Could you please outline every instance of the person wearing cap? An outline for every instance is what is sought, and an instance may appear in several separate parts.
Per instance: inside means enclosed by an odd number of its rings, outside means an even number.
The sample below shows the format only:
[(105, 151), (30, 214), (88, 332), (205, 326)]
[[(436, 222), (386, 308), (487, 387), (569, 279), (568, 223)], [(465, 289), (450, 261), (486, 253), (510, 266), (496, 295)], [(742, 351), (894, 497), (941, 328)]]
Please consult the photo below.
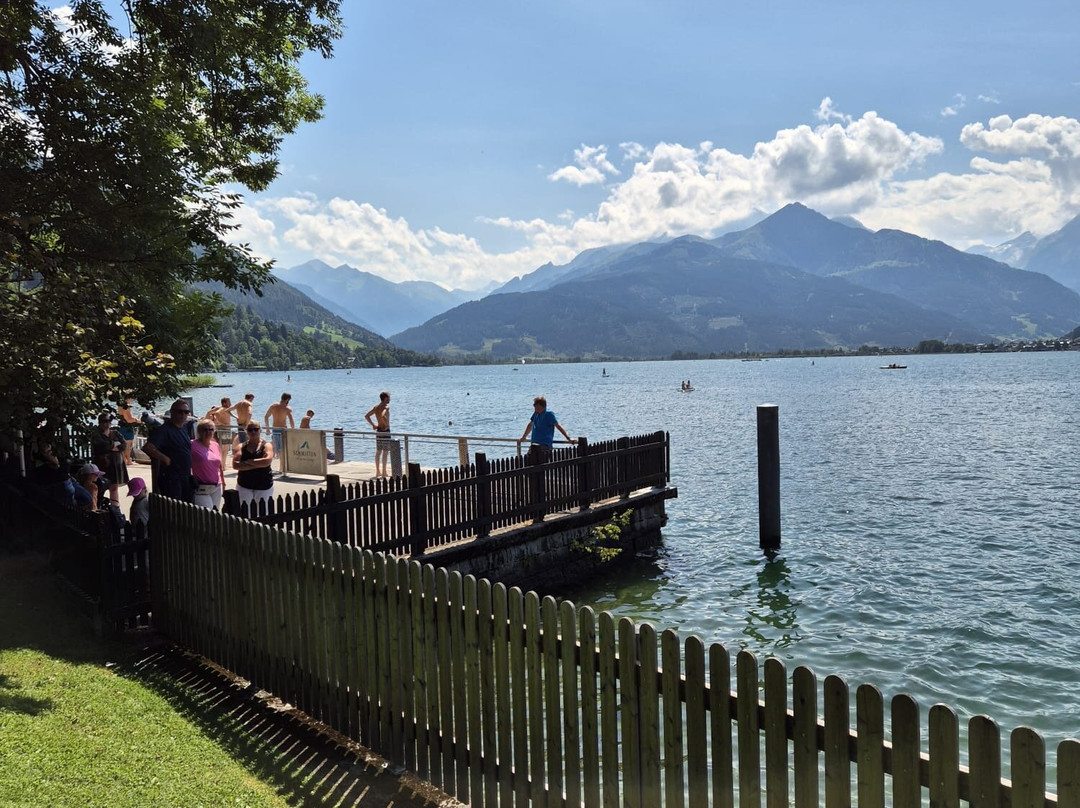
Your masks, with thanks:
[(75, 474), (77, 484), (74, 488), (74, 501), (77, 508), (90, 511), (97, 511), (99, 507), (100, 488), (99, 483), (104, 474), (94, 463), (86, 463)]
[(144, 450), (156, 464), (154, 483), (155, 493), (190, 503), (193, 499), (191, 438), (186, 426), (191, 410), (184, 399), (178, 399), (172, 405), (164, 424), (151, 434), (144, 446)]
[(145, 526), (148, 522), (149, 516), (149, 505), (148, 494), (145, 481), (142, 477), (135, 477), (128, 480), (128, 495), (133, 498), (130, 510), (129, 520), (136, 525), (141, 524)]

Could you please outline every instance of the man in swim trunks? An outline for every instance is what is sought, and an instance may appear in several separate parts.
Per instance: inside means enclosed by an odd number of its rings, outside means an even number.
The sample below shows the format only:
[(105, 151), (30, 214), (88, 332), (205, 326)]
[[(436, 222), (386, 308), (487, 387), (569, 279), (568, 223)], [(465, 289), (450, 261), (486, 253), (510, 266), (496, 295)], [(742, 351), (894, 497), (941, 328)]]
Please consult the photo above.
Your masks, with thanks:
[(289, 405), (291, 394), (287, 393), (282, 393), (280, 401), (270, 406), (264, 416), (264, 426), (272, 430), (272, 441), (275, 454), (279, 456), (282, 450), (282, 434), (286, 426), (291, 429), (295, 427), (292, 411)]
[[(376, 476), (387, 477), (391, 476), (387, 471), (387, 463), (392, 445), (389, 408), (390, 400), (390, 393), (385, 391), (380, 394), (380, 402), (365, 414), (365, 419), (377, 434), (376, 441), (375, 462)], [(371, 420), (374, 415), (375, 421)]]

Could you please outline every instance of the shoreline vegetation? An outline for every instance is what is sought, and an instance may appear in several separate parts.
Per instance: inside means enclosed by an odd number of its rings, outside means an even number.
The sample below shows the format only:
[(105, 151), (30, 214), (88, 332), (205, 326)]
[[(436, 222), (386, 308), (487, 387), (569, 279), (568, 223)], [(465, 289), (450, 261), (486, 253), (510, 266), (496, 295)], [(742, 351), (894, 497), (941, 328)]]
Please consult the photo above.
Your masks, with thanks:
[[(936, 340), (924, 341), (913, 347), (881, 347), (864, 345), (857, 349), (835, 348), (707, 353), (677, 351), (665, 357), (634, 358), (611, 356), (575, 356), (571, 357), (543, 356), (530, 356), (510, 358), (478, 354), (442, 358), (432, 366), (444, 366), (565, 364), (620, 362), (804, 358), (810, 359), (836, 357), (1025, 352), (1055, 352), (1080, 350), (1080, 338), (1070, 340), (1063, 338), (1025, 342), (992, 343), (980, 344), (947, 343)], [(360, 369), (367, 366), (353, 365), (339, 365), (333, 368), (296, 366), (290, 367), (270, 367), (264, 366), (240, 367), (229, 365), (220, 372), (280, 372), (310, 369)], [(190, 387), (212, 387), (217, 379), (201, 375), (188, 378), (210, 380), (204, 383), (192, 383)], [(400, 365), (389, 364), (384, 367), (404, 367)]]

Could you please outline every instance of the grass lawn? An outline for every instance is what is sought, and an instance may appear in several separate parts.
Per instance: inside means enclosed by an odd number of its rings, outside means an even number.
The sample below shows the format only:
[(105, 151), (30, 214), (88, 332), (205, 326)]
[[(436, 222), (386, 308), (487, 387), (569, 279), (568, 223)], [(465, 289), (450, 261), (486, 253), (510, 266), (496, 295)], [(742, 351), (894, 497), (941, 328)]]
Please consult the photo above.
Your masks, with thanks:
[(67, 602), (50, 571), (28, 555), (0, 556), (0, 806), (242, 806), (286, 806), (290, 804), (273, 786), (262, 782), (176, 710), (164, 696), (129, 674), (139, 650), (97, 641), (87, 622)]
[(150, 649), (98, 640), (44, 562), (32, 554), (6, 554), (0, 548), (0, 807), (108, 808), (174, 806), (178, 808), (272, 806), (430, 806), (382, 770), (327, 742), (286, 712), (278, 715), (219, 673), (165, 646)]

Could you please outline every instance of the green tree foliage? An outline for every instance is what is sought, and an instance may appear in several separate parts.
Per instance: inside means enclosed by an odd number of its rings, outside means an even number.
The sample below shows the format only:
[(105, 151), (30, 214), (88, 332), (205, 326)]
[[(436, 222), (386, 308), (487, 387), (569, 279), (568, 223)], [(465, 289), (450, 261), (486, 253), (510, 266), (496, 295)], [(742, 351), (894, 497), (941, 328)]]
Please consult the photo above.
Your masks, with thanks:
[(61, 13), (25, 0), (0, 5), (0, 319), (0, 389), (0, 431), (81, 420), (130, 392), (144, 403), (178, 392), (178, 377), (208, 363), (223, 313), (219, 296), (189, 292), (192, 281), (219, 281), (230, 288), (255, 289), (268, 277), (269, 265), (254, 258), (246, 245), (231, 243), (232, 213), (241, 202), (234, 188), (264, 189), (278, 173), (277, 154), (282, 137), (320, 115), (322, 99), (310, 92), (297, 64), (308, 50), (327, 56), (340, 33), (339, 0), (209, 0), (200, 4), (161, 0), (125, 0), (122, 19), (112, 19), (103, 0), (73, 0)]
[(218, 348), (222, 359), (214, 364), (219, 369), (227, 364), (240, 368), (264, 368), (270, 370), (314, 369), (348, 367), (387, 367), (404, 365), (433, 364), (433, 358), (397, 348), (385, 341), (375, 345), (363, 345), (333, 340), (323, 332), (307, 333), (281, 323), (269, 322), (255, 314), (250, 307), (242, 305), (223, 321), (218, 334)]

